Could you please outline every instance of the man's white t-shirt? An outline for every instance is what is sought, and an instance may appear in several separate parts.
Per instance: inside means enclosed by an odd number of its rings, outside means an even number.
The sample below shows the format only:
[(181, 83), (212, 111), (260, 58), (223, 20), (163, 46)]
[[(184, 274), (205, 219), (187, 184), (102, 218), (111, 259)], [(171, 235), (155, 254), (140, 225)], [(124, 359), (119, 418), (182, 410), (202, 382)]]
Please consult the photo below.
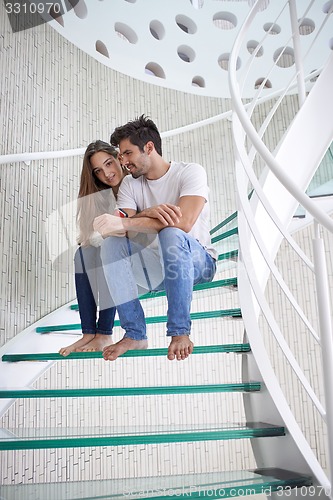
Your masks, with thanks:
[(176, 162), (172, 161), (168, 170), (161, 178), (154, 180), (147, 180), (143, 175), (136, 179), (129, 175), (124, 178), (119, 189), (117, 201), (117, 207), (125, 209), (132, 209), (138, 212), (150, 207), (161, 204), (166, 203), (177, 205), (179, 198), (185, 196), (200, 196), (205, 198), (206, 202), (203, 209), (194, 225), (189, 233), (192, 237), (198, 240), (201, 244), (213, 258), (217, 258), (217, 254), (211, 245), (209, 229), (209, 219), (210, 213), (208, 196), (209, 190), (207, 183), (207, 175), (205, 169), (199, 164), (193, 163)]

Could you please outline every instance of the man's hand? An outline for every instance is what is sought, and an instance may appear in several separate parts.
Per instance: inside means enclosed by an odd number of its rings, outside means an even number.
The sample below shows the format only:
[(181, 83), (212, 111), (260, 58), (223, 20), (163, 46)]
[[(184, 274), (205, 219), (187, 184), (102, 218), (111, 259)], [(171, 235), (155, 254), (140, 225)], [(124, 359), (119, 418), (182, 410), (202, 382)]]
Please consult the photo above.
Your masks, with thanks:
[(93, 226), (94, 230), (100, 233), (104, 239), (109, 236), (115, 236), (122, 237), (126, 236), (126, 230), (124, 227), (124, 219), (120, 218), (120, 217), (108, 214), (103, 214), (103, 215), (96, 217), (94, 221)]
[(182, 215), (180, 207), (178, 206), (166, 203), (166, 204), (157, 205), (146, 209), (139, 213), (134, 216), (135, 218), (142, 217), (146, 217), (150, 218), (157, 219), (165, 226), (173, 226), (178, 223)]

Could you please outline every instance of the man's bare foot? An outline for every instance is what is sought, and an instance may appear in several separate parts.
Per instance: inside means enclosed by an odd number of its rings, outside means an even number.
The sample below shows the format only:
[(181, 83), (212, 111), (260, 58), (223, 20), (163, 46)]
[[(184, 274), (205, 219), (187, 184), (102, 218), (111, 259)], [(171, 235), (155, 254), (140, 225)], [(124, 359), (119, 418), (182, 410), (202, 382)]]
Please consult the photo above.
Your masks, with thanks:
[(178, 360), (183, 360), (187, 358), (193, 351), (194, 345), (192, 341), (190, 340), (188, 335), (181, 335), (179, 336), (173, 336), (170, 344), (168, 350), (168, 354), (167, 356), (169, 360), (174, 360), (175, 358)]
[(94, 339), (95, 335), (96, 334), (83, 334), (83, 337), (74, 343), (60, 349), (59, 352), (62, 356), (67, 356), (72, 352), (76, 352), (74, 351), (79, 350), (84, 346), (89, 343)]
[(105, 347), (113, 343), (111, 336), (112, 335), (102, 334), (96, 334), (93, 339), (83, 346), (76, 349), (76, 351), (88, 352), (97, 351), (103, 351), (104, 347)]
[(113, 345), (108, 346), (103, 349), (103, 356), (105, 360), (113, 361), (123, 354), (129, 350), (147, 349), (148, 345), (148, 340), (136, 340), (126, 337), (125, 337)]

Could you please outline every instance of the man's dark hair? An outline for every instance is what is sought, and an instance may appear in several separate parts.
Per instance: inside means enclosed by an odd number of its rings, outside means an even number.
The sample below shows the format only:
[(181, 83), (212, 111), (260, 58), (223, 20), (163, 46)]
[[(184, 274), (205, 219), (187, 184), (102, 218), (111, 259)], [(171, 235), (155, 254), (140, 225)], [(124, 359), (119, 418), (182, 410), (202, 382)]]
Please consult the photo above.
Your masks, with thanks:
[(154, 122), (144, 115), (142, 115), (136, 119), (116, 128), (110, 138), (110, 142), (113, 146), (118, 147), (122, 139), (129, 139), (132, 144), (138, 146), (142, 153), (147, 142), (152, 141), (158, 154), (162, 157), (162, 147), (160, 134)]

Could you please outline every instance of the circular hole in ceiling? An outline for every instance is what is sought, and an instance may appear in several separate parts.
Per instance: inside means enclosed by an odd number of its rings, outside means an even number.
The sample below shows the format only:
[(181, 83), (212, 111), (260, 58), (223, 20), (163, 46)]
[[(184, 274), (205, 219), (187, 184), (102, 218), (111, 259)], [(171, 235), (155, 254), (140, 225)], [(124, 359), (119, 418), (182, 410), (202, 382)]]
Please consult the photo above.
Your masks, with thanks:
[(101, 40), (97, 40), (95, 45), (96, 51), (103, 55), (104, 56), (108, 58), (109, 58), (109, 54), (106, 46)]
[(300, 35), (307, 35), (311, 34), (314, 30), (315, 28), (315, 24), (313, 20), (306, 18), (304, 18), (299, 25), (299, 31)]
[(193, 34), (197, 31), (197, 27), (193, 20), (188, 17), (184, 15), (177, 15), (176, 18), (176, 22), (179, 28), (186, 33), (191, 34)]
[(195, 58), (196, 55), (194, 50), (190, 47), (186, 45), (182, 45), (178, 47), (177, 51), (179, 58), (186, 62), (192, 62)]
[(294, 50), (290, 47), (284, 47), (278, 49), (274, 52), (273, 59), (277, 66), (281, 67), (282, 68), (286, 68), (290, 67), (295, 63)]
[(133, 44), (137, 43), (138, 39), (137, 35), (136, 34), (132, 28), (127, 25), (126, 24), (117, 22), (114, 27), (115, 31), (119, 37), (126, 41)]
[(281, 27), (278, 25), (274, 23), (267, 23), (265, 24), (264, 24), (263, 28), (265, 32), (271, 35), (276, 35), (280, 33), (281, 31)]
[[(319, 76), (320, 75), (318, 75), (314, 76), (314, 77), (310, 79), (310, 82), (314, 83), (315, 82), (316, 82)], [(316, 71), (317, 70), (313, 70), (312, 72), (311, 70), (311, 73), (315, 73)]]
[[(230, 53), (224, 53), (219, 56), (218, 61), (219, 66), (224, 70), (228, 71), (229, 67), (229, 65)], [(237, 58), (236, 66), (236, 70), (238, 70), (241, 66), (241, 62), (240, 58)]]
[(263, 88), (267, 88), (271, 89), (272, 88), (272, 84), (271, 84), (270, 80), (264, 78), (260, 78), (256, 80), (254, 87), (255, 89), (259, 89), (263, 84)]
[(50, 16), (56, 21), (63, 27), (64, 27), (64, 21), (62, 15), (55, 12), (55, 9), (53, 5), (52, 6), (49, 12)]
[[(261, 11), (266, 10), (270, 3), (270, 0), (261, 0), (260, 4), (259, 2), (258, 10)], [(258, 0), (248, 0), (248, 4), (250, 8), (252, 8), (256, 2)]]
[(190, 2), (195, 9), (199, 9), (203, 7), (204, 3), (204, 0), (190, 0)]
[(152, 35), (155, 39), (160, 40), (164, 38), (165, 34), (165, 30), (163, 25), (160, 21), (156, 20), (154, 20), (150, 22), (149, 28)]
[(165, 74), (161, 66), (158, 64), (154, 62), (149, 62), (145, 67), (145, 73), (159, 78), (165, 78)]
[(324, 13), (329, 14), (327, 13), (332, 13), (333, 9), (333, 0), (331, 0), (329, 1), (324, 4), (322, 9)]
[(205, 88), (205, 81), (203, 77), (199, 76), (194, 76), (192, 80), (192, 86), (198, 87)]
[(88, 13), (86, 5), (84, 0), (78, 0), (80, 1), (74, 0), (68, 0), (69, 4), (72, 6), (77, 17), (78, 17), (81, 19), (82, 19), (86, 18)]
[(258, 42), (254, 40), (250, 40), (247, 44), (247, 49), (250, 54), (253, 54), (255, 51), (255, 57), (259, 57), (263, 56), (264, 51), (262, 45), (260, 48)]
[(237, 25), (237, 19), (235, 15), (229, 12), (217, 12), (213, 17), (213, 22), (216, 27), (220, 29), (227, 30), (234, 29)]

